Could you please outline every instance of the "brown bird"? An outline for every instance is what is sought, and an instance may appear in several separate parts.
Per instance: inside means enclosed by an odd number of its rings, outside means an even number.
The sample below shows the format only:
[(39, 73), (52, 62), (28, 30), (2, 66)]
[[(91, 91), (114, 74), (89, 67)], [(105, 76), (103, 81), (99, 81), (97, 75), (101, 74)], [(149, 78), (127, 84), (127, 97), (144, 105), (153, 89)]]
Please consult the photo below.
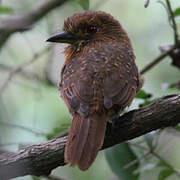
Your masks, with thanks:
[(126, 107), (130, 105), (139, 87), (139, 80), (138, 71), (134, 61), (135, 59), (130, 41), (125, 31), (117, 20), (116, 20), (109, 14), (102, 12), (87, 11), (87, 12), (76, 14), (64, 21), (64, 32), (51, 37), (46, 41), (71, 44), (65, 49), (65, 62), (61, 72), (61, 81), (59, 87), (61, 95), (69, 110), (72, 116), (72, 122), (65, 149), (65, 162), (70, 164), (72, 166), (77, 165), (82, 170), (86, 170), (91, 166), (103, 144), (107, 120), (109, 120), (111, 116), (117, 115)]

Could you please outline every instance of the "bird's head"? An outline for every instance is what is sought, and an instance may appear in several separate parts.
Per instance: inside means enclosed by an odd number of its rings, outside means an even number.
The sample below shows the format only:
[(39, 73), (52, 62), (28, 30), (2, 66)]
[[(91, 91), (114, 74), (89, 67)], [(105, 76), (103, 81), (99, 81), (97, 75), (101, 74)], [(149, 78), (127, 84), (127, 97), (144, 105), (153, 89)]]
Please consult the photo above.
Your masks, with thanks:
[(111, 15), (104, 12), (98, 11), (85, 11), (87, 12), (74, 14), (72, 17), (68, 17), (66, 21), (65, 19), (64, 25), (63, 32), (52, 36), (46, 41), (52, 42), (63, 43), (67, 43), (73, 46), (80, 46), (85, 45), (90, 42), (94, 42), (111, 41), (113, 40), (118, 41), (124, 41), (124, 40), (128, 41), (128, 38), (125, 32), (118, 21), (114, 19)]

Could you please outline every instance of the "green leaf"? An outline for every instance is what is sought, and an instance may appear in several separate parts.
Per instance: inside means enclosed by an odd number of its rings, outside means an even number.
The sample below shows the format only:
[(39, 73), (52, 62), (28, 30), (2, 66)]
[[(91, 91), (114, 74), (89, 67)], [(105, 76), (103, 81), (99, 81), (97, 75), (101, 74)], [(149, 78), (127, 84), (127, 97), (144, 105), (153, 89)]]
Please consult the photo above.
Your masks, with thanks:
[(41, 180), (43, 178), (35, 176), (31, 176), (32, 180)]
[(128, 167), (129, 168), (125, 168), (125, 166), (127, 167), (128, 164), (137, 159), (137, 158), (127, 143), (122, 143), (106, 150), (105, 152), (106, 158), (110, 166), (112, 171), (121, 179), (126, 180), (138, 180), (138, 178), (139, 174), (135, 174), (134, 171), (138, 168), (139, 164), (139, 163), (134, 164)]
[(169, 170), (170, 166), (168, 164), (162, 161), (159, 161), (157, 165), (157, 166), (161, 167), (165, 167), (167, 169), (168, 168)]
[(176, 84), (170, 84), (169, 87), (171, 89), (176, 88)]
[(180, 7), (179, 7), (175, 9), (174, 12), (174, 16), (180, 16)]
[(158, 180), (164, 180), (168, 177), (174, 173), (175, 172), (171, 169), (164, 169), (159, 173)]
[(89, 10), (89, 0), (77, 0), (77, 3), (85, 10)]
[(147, 93), (143, 90), (142, 90), (138, 91), (138, 93), (136, 94), (136, 98), (142, 99), (145, 101), (143, 103), (139, 104), (139, 107), (142, 107), (149, 104), (153, 103), (155, 100), (156, 99), (151, 99), (153, 100), (149, 99), (153, 96), (151, 95), (153, 94)]
[(176, 131), (180, 131), (180, 126), (176, 125), (178, 126), (173, 127)]
[(8, 7), (2, 6), (0, 6), (0, 14), (8, 14), (12, 13), (12, 9)]
[(65, 123), (63, 124), (59, 127), (54, 128), (52, 132), (53, 133), (49, 133), (46, 137), (48, 141), (49, 140), (53, 138), (58, 134), (64, 132), (68, 129), (69, 125), (69, 123)]
[(148, 93), (147, 94), (144, 90), (140, 90), (140, 92), (139, 90), (136, 96), (136, 98), (143, 99), (147, 99), (151, 97), (152, 97), (152, 95)]
[(179, 91), (180, 87), (180, 81), (175, 83), (169, 84), (168, 88), (171, 89), (178, 89)]

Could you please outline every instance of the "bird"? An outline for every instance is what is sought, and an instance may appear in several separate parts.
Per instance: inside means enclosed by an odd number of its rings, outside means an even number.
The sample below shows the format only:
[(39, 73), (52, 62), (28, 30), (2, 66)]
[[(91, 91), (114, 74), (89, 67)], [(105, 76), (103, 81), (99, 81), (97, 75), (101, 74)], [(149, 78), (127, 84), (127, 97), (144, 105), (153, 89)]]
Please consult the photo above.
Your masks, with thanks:
[(61, 79), (59, 85), (59, 89), (61, 96), (69, 110), (69, 111), (72, 116), (72, 120), (65, 148), (64, 156), (65, 162), (71, 166), (77, 166), (82, 171), (86, 170), (91, 166), (103, 144), (107, 121), (111, 121), (113, 117), (118, 116), (124, 109), (130, 105), (136, 94), (139, 88), (139, 76), (138, 69), (135, 63), (135, 57), (130, 40), (126, 32), (118, 21), (111, 15), (102, 11), (86, 11), (81, 13), (77, 13), (72, 16), (67, 18), (64, 22), (63, 32), (52, 35), (47, 41), (49, 42), (62, 43), (67, 43), (68, 45), (65, 49), (65, 61), (61, 71)]

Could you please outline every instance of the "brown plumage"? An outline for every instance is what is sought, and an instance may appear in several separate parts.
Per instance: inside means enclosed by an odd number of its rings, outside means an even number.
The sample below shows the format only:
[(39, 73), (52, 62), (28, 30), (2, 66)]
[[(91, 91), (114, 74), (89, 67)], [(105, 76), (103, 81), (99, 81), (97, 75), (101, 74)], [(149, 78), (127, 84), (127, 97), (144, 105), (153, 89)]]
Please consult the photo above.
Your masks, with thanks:
[(88, 169), (95, 159), (99, 150), (102, 148), (107, 120), (113, 115), (117, 115), (126, 107), (130, 105), (135, 95), (139, 85), (138, 71), (134, 61), (135, 57), (131, 45), (130, 41), (126, 33), (118, 21), (114, 19), (111, 15), (103, 12), (99, 12), (87, 11), (87, 12), (75, 14), (64, 22), (64, 32), (60, 34), (55, 35), (48, 39), (48, 41), (53, 42), (67, 43), (71, 44), (65, 50), (66, 59), (61, 72), (61, 80), (59, 88), (63, 99), (65, 102), (72, 116), (72, 124), (69, 132), (68, 139), (65, 149), (65, 162), (70, 164), (72, 166), (77, 165), (82, 170)]

